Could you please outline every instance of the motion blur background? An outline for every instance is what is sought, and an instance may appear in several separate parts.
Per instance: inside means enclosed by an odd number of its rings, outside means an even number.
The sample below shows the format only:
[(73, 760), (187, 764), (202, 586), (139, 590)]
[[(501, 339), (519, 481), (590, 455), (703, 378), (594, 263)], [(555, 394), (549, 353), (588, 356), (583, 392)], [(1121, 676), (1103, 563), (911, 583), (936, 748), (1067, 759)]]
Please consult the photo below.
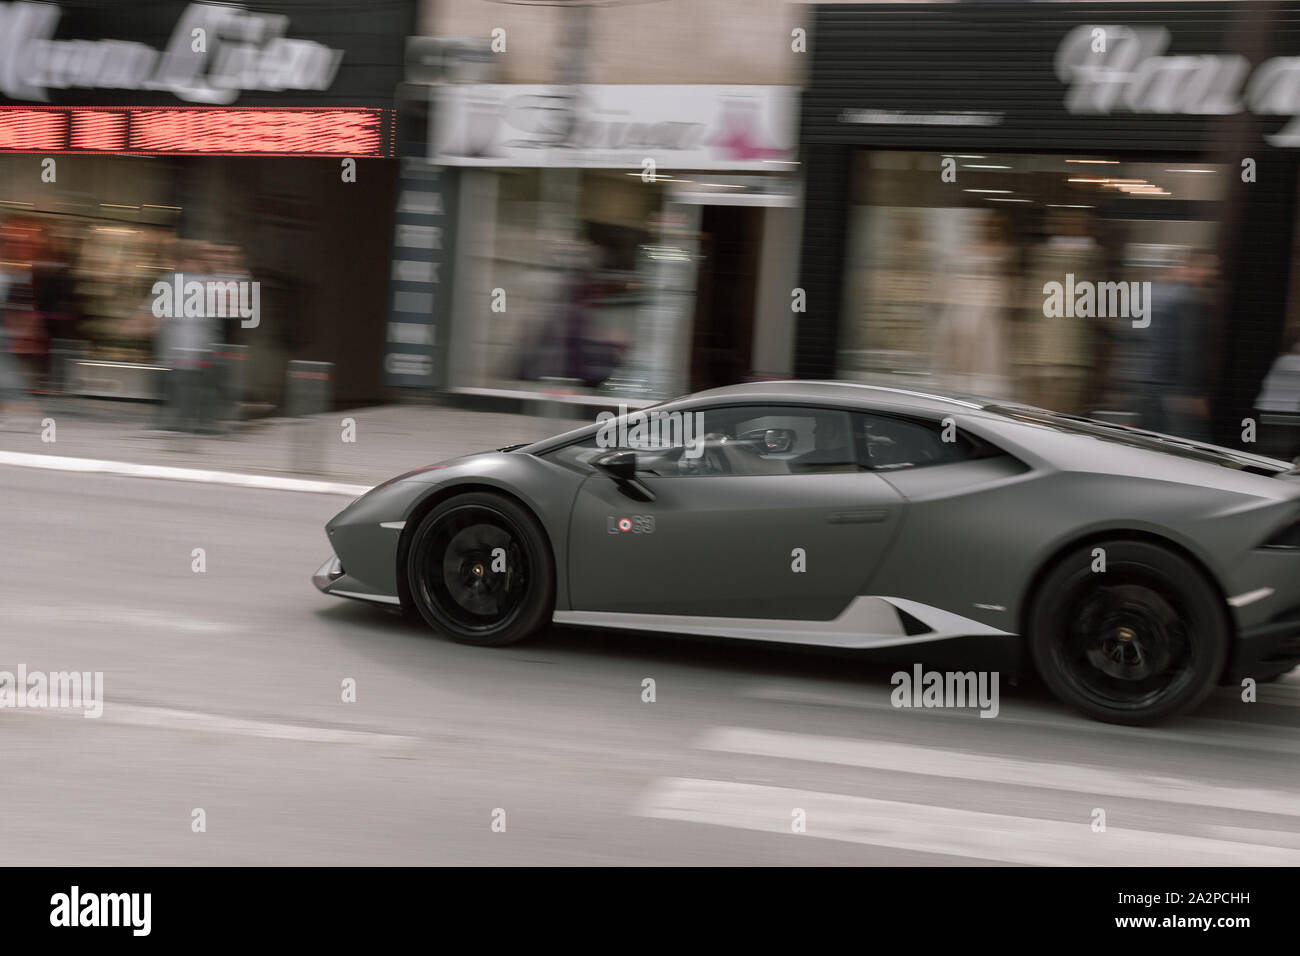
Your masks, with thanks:
[[(167, 396), (166, 322), (151, 313), (153, 283), (174, 273), (260, 282), (262, 315), (255, 328), (227, 320), (203, 327), (213, 374), (189, 420), (205, 425), (285, 414), (293, 360), (330, 363), (314, 410), (429, 401), (509, 412), (569, 405), (574, 419), (615, 403), (645, 404), (711, 386), (771, 377), (835, 378), (972, 392), (1243, 444), (1242, 418), (1257, 419), (1259, 448), (1293, 455), (1300, 301), (1294, 288), (1300, 163), (1283, 130), (1300, 107), (1285, 57), (1300, 51), (1300, 7), (1279, 3), (1049, 3), (795, 4), (773, 0), (511, 3), (471, 0), (245, 4), (234, 21), (210, 3), (1, 3), (0, 215), (6, 398), (11, 416), (50, 395), (157, 404)], [(178, 143), (148, 155), (60, 154), (50, 182), (23, 107), (177, 107), (198, 102), (234, 107), (386, 108), (394, 121), (378, 155), (359, 155), (350, 181), (328, 127), (268, 155), (251, 155), (234, 126), (222, 142)], [(111, 44), (166, 50), (194, 22), (212, 27), (212, 68), (237, 77), (217, 101), (87, 66)], [(1138, 334), (1127, 317), (1047, 317), (1043, 285), (1076, 281), (1154, 282), (1155, 322)], [(274, 80), (280, 37), (317, 44), (338, 66), (312, 88)], [(83, 41), (81, 54), (48, 52), (46, 39)]]
[[(0, 841), (15, 864), (756, 863), (1297, 864), (1298, 676), (1250, 690), (1226, 687), (1174, 728), (1125, 728), (1073, 717), (1040, 688), (1002, 683), (998, 720), (965, 708), (897, 708), (887, 667), (797, 649), (557, 627), (543, 642), (493, 651), (451, 643), (378, 607), (317, 594), (308, 577), (330, 551), (324, 524), (362, 491), (417, 466), (551, 434), (620, 404), (636, 407), (709, 386), (789, 375), (971, 391), (1293, 455), (1300, 411), (1299, 149), (1288, 127), (1300, 110), (1300, 4), (1235, 2), (814, 4), (751, 0), (541, 3), (482, 0), (254, 0), (240, 5), (157, 0), (0, 2), (0, 673), (101, 673), (107, 705), (95, 721), (67, 708), (5, 707)], [(1046, 315), (1044, 284), (1152, 282), (1151, 319)], [(158, 312), (154, 286), (190, 281), (259, 284), (258, 317)], [(810, 840), (791, 837), (791, 807), (808, 809)], [(510, 811), (509, 835), (495, 831), (495, 807)], [(998, 541), (973, 560), (998, 562)]]

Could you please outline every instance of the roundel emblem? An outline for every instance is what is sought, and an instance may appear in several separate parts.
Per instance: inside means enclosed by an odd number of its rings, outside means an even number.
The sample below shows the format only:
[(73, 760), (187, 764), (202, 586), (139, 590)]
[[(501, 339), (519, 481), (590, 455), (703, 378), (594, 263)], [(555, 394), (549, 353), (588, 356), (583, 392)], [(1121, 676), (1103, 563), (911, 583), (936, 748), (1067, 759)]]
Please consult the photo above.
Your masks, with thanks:
[(631, 530), (632, 526), (632, 522), (627, 518), (623, 518), (618, 520), (618, 527), (621, 532), (626, 532)]

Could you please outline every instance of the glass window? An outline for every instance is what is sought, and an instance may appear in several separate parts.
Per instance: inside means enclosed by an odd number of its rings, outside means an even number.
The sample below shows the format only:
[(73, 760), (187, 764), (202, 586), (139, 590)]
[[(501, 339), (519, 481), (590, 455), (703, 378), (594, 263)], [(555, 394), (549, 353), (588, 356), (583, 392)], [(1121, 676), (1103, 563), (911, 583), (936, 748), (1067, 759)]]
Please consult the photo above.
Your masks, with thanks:
[(858, 455), (873, 470), (885, 471), (959, 462), (1000, 454), (999, 450), (954, 428), (947, 432), (937, 423), (865, 413), (853, 413), (854, 437)]
[[(462, 333), (471, 342), (465, 366), (454, 368), (455, 385), (530, 390), (539, 386), (577, 391), (618, 384), (620, 393), (640, 397), (678, 394), (661, 386), (645, 368), (669, 334), (660, 329), (665, 303), (658, 288), (670, 273), (676, 283), (691, 264), (685, 252), (673, 259), (670, 268), (647, 252), (666, 243), (662, 212), (664, 184), (649, 184), (616, 170), (502, 169), (489, 172), (496, 184), (495, 203), (489, 206), (488, 222), (461, 226), (462, 240), (479, 235), (482, 255), (473, 266), (480, 271), (476, 304), (492, 321), (463, 323)], [(508, 290), (506, 308), (498, 308), (487, 300), (491, 289)]]
[[(1137, 162), (1103, 155), (1039, 155), (955, 152), (860, 151), (854, 160), (838, 378), (967, 393), (1081, 415), (1143, 407), (1133, 381), (1142, 381), (1154, 335), (1133, 322), (1169, 301), (1180, 308), (1214, 301), (1212, 269), (1201, 269), (1193, 280), (1183, 266), (1189, 255), (1217, 245), (1220, 192), (1236, 172), (1228, 166), (1188, 161)], [(1180, 334), (1199, 340), (1188, 354), (1213, 354), (1212, 337), (1198, 323), (1186, 322)]]
[(848, 412), (832, 409), (778, 406), (719, 407), (695, 412), (665, 412), (649, 409), (606, 422), (596, 434), (578, 443), (557, 450), (548, 457), (557, 462), (588, 467), (601, 454), (618, 448), (638, 452), (638, 471), (652, 476), (753, 476), (862, 471), (853, 435), (853, 422)]

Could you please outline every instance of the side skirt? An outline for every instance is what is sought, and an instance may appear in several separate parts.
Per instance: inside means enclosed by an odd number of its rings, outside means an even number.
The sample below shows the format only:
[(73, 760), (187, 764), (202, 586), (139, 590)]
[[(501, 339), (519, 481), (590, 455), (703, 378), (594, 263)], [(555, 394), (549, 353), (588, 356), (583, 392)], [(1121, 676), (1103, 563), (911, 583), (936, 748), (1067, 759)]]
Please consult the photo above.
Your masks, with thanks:
[(553, 620), (555, 624), (685, 634), (861, 650), (923, 644), (963, 637), (986, 637), (1004, 640), (1014, 639), (1017, 635), (947, 611), (903, 599), (858, 595), (837, 618), (829, 621), (810, 621), (588, 611), (555, 611)]

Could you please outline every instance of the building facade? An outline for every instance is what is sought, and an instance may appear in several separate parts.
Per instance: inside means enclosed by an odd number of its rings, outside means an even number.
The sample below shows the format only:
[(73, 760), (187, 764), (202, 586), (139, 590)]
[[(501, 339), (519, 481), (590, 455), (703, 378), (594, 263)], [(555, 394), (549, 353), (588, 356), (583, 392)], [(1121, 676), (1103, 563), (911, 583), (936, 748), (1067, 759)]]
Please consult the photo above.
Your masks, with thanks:
[[(567, 8), (454, 0), (425, 6), (424, 32), (459, 41), (480, 53), (465, 70), (448, 69), (430, 91), (428, 167), (454, 192), (456, 234), (450, 246), (450, 302), (422, 336), (404, 321), (391, 338), (424, 339), (430, 360), (427, 385), (470, 394), (497, 395), (563, 392), (601, 402), (617, 397), (646, 402), (713, 385), (790, 372), (794, 321), (790, 306), (799, 236), (796, 75), (801, 62), (793, 48), (788, 4), (754, 3), (739, 17), (735, 3), (668, 0), (658, 3)], [(410, 344), (392, 343), (395, 354), (412, 355)], [(419, 385), (409, 374), (391, 384)]]
[(46, 301), (33, 311), (45, 325), (22, 344), (37, 353), (55, 339), (77, 340), (102, 364), (97, 393), (147, 398), (107, 364), (146, 365), (159, 358), (158, 321), (150, 312), (150, 289), (160, 275), (175, 273), (238, 275), (260, 285), (260, 319), (214, 330), (224, 342), (245, 347), (244, 396), (252, 403), (280, 407), (288, 359), (334, 362), (336, 399), (347, 404), (376, 400), (380, 395), (388, 263), (397, 180), (392, 109), (405, 38), (416, 30), (416, 3), (384, 3), (372, 9), (346, 2), (229, 4), (165, 2), (143, 6), (87, 0), (0, 2), (0, 218), (32, 267)]
[(1175, 332), (1205, 366), (1198, 396), (1212, 408), (1212, 437), (1225, 444), (1239, 443), (1270, 365), (1290, 346), (1298, 312), (1292, 284), (1297, 212), (1296, 55), (1300, 53), (1300, 6), (1287, 4), (1177, 3), (1024, 3), (820, 5), (812, 9), (812, 63), (800, 118), (806, 206), (799, 283), (807, 291), (808, 311), (798, 325), (795, 370), (800, 375), (941, 386), (1088, 412), (1123, 407), (1115, 388), (1132, 342), (1169, 333), (1168, 327), (1145, 330), (1141, 316), (1105, 314), (1095, 305), (1058, 316), (1048, 302), (1048, 284), (1123, 283), (1125, 292), (1182, 280), (1181, 264), (1195, 249), (1217, 254), (1217, 281), (1198, 286), (1197, 295), (1213, 321)]

